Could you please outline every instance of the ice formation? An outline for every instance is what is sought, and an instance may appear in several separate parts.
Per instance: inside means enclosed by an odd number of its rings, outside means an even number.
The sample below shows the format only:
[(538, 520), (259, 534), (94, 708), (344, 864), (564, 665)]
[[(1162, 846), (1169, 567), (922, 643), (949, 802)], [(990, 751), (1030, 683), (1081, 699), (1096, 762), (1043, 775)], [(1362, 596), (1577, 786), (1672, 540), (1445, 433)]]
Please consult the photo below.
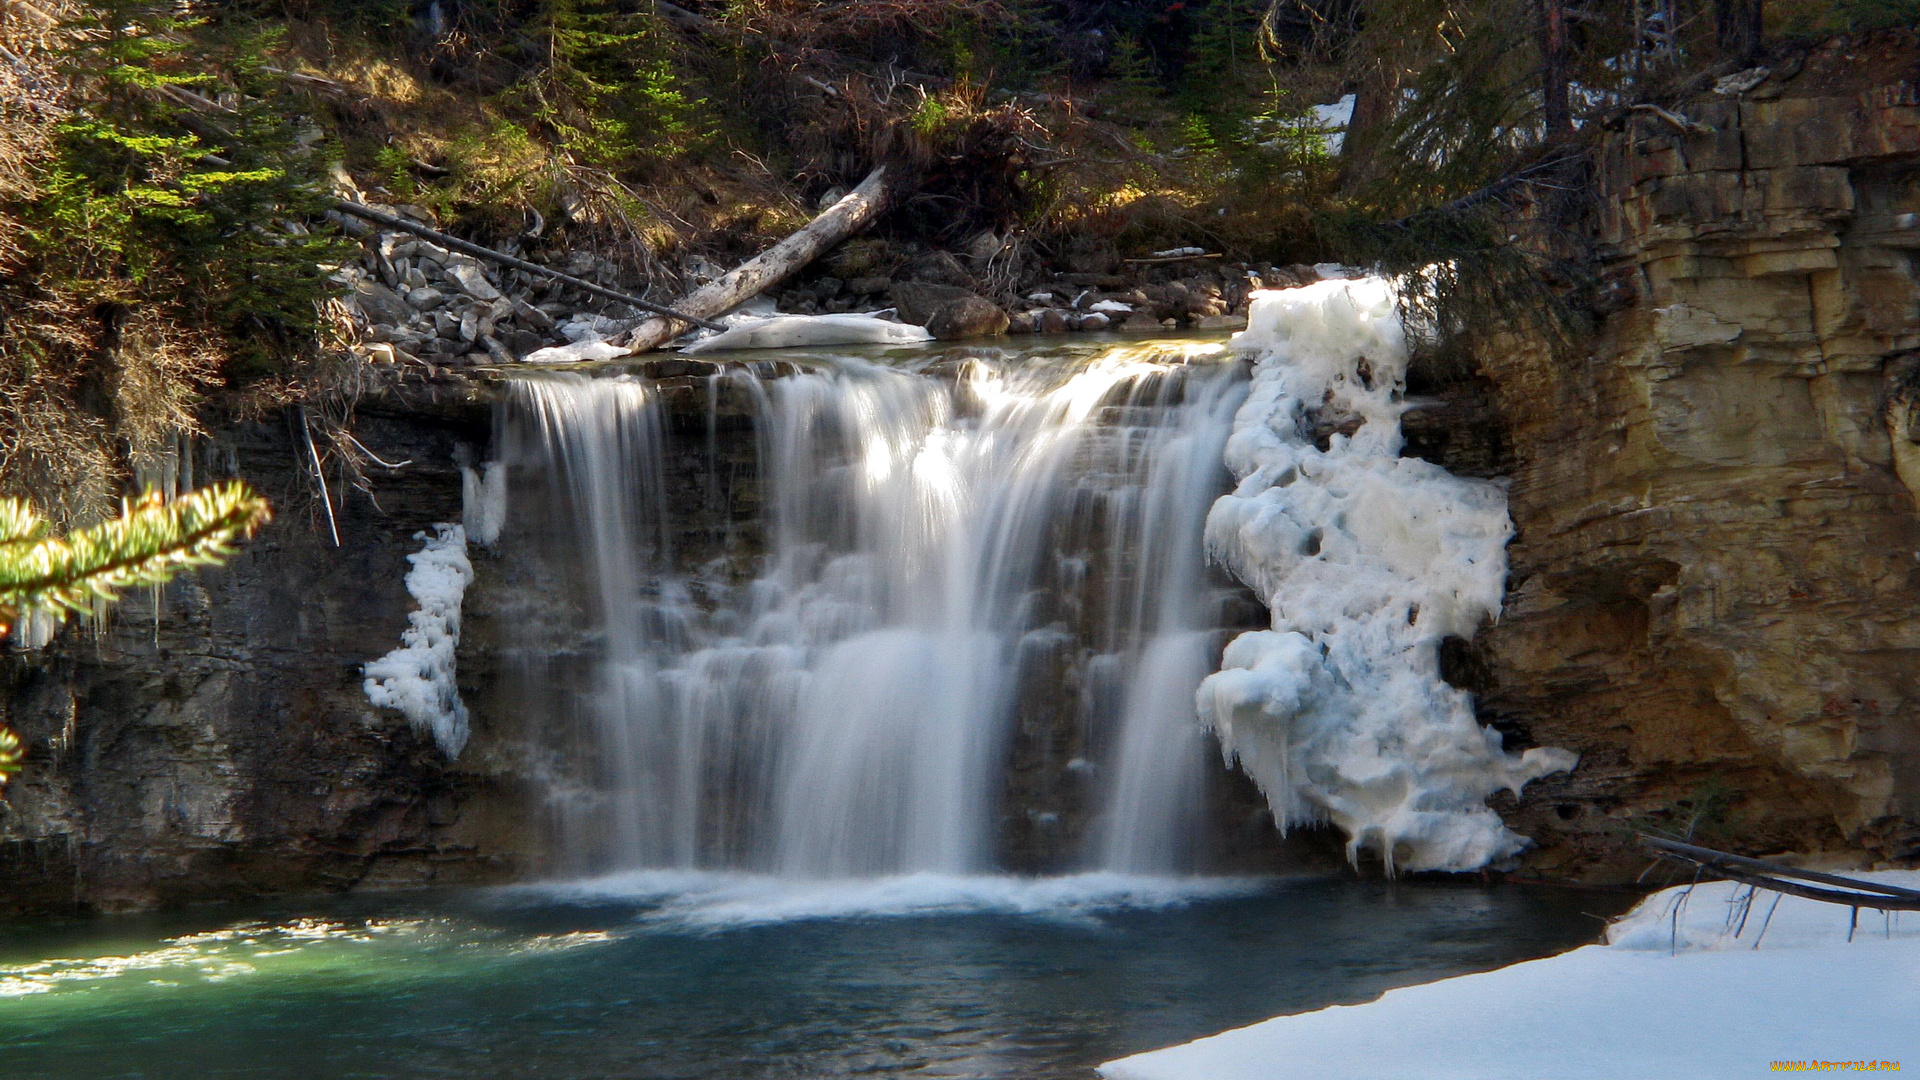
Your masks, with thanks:
[[(1272, 629), (1241, 634), (1195, 696), (1201, 715), (1264, 790), (1281, 826), (1329, 819), (1347, 833), (1350, 857), (1370, 848), (1399, 870), (1471, 870), (1512, 854), (1526, 844), (1483, 804), (1489, 795), (1574, 766), (1575, 754), (1537, 747), (1517, 756), (1502, 751), (1499, 734), (1476, 723), (1470, 697), (1440, 679), (1437, 645), (1446, 636), (1468, 637), (1501, 607), (1510, 526), (1502, 488), (1453, 476), (1435, 464), (1398, 456), (1407, 347), (1389, 282), (1362, 277), (1255, 295), (1248, 328), (1232, 344), (1257, 359), (1250, 396), (1236, 417), (1225, 455), (1239, 487), (1216, 503), (1206, 525), (1209, 551), (1256, 591), (1272, 612)], [(1312, 434), (1316, 421), (1354, 428), (1318, 449)]]
[(765, 318), (743, 319), (729, 329), (686, 346), (682, 351), (688, 354), (735, 349), (787, 348), (809, 346), (863, 344), (907, 344), (932, 340), (932, 335), (923, 328), (879, 318), (873, 315), (848, 313), (819, 315), (778, 315)]
[(504, 466), (498, 462), (486, 462), (477, 469), (462, 464), (463, 527), (469, 539), (489, 547), (496, 543), (505, 521), (507, 506), (507, 474)]
[(462, 525), (443, 523), (415, 536), (426, 541), (420, 551), (407, 557), (412, 565), (404, 584), (419, 606), (409, 617), (409, 628), (402, 633), (402, 646), (365, 666), (363, 690), (373, 705), (394, 708), (406, 715), (417, 731), (430, 731), (447, 757), (456, 758), (469, 739), (469, 716), (456, 684), (455, 655), (459, 639), (462, 598), (474, 574), (466, 553), (466, 533)]

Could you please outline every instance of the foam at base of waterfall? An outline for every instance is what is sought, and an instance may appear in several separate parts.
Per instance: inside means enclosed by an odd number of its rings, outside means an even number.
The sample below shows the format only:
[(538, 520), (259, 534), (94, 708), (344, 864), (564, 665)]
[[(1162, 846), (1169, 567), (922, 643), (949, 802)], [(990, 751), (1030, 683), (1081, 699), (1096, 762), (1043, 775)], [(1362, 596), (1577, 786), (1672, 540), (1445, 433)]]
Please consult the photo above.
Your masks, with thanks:
[(405, 579), (406, 589), (419, 605), (409, 616), (409, 627), (401, 634), (403, 646), (364, 666), (364, 693), (375, 706), (394, 708), (406, 715), (416, 730), (430, 732), (449, 759), (457, 757), (469, 739), (469, 715), (457, 689), (455, 661), (460, 631), (460, 611), (465, 589), (474, 576), (466, 551), (466, 530), (459, 524), (442, 523), (414, 537), (426, 541), (420, 551), (407, 557), (412, 567)]
[(1121, 910), (1162, 910), (1198, 902), (1259, 894), (1273, 884), (1267, 879), (1237, 877), (1183, 877), (1132, 875), (1100, 872), (1046, 878), (920, 873), (864, 878), (828, 879), (689, 870), (639, 870), (584, 880), (512, 887), (506, 894), (531, 895), (543, 901), (632, 902), (651, 905), (645, 921), (672, 928), (721, 929), (807, 920), (989, 914), (1081, 919)]
[(688, 354), (734, 349), (757, 349), (859, 344), (909, 344), (932, 340), (932, 335), (923, 328), (879, 318), (871, 314), (781, 315), (765, 318), (743, 319), (736, 325), (684, 347), (681, 352)]
[[(1371, 848), (1398, 870), (1472, 870), (1514, 853), (1526, 844), (1484, 805), (1488, 795), (1575, 765), (1575, 754), (1537, 747), (1517, 756), (1503, 752), (1498, 734), (1477, 724), (1469, 696), (1441, 680), (1437, 647), (1445, 636), (1470, 637), (1502, 604), (1510, 526), (1503, 489), (1400, 454), (1401, 397), (1408, 354), (1390, 283), (1362, 277), (1255, 295), (1247, 328), (1232, 344), (1257, 358), (1250, 395), (1236, 416), (1224, 458), (1240, 484), (1215, 504), (1207, 523), (1208, 549), (1268, 604), (1274, 629), (1241, 635), (1195, 697), (1202, 718), (1261, 786), (1282, 826), (1330, 819), (1349, 836), (1349, 856)], [(1319, 450), (1311, 434), (1317, 421), (1348, 429)]]

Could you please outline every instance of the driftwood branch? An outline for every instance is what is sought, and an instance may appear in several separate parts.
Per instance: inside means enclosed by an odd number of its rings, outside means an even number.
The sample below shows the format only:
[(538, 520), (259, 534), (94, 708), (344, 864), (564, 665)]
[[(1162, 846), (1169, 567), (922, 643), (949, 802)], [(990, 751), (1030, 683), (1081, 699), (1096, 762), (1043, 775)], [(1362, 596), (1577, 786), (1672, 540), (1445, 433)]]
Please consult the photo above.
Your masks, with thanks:
[(1199, 260), (1218, 259), (1223, 257), (1222, 253), (1203, 253), (1199, 254), (1172, 256), (1165, 256), (1121, 259), (1121, 263), (1139, 265), (1157, 265)]
[(726, 327), (693, 314), (689, 314), (604, 287), (592, 282), (452, 236), (394, 215), (343, 199), (335, 199), (333, 205), (337, 211), (429, 239), (447, 248), (513, 268), (554, 279), (597, 296), (617, 301), (652, 314), (671, 317), (689, 325), (721, 330)]
[[(1693, 865), (1724, 878), (1780, 893), (1855, 908), (1871, 908), (1877, 910), (1920, 910), (1920, 891), (1821, 872), (1800, 869), (1642, 834), (1640, 843), (1657, 857)], [(1840, 888), (1821, 888), (1800, 884), (1804, 880)]]
[(637, 326), (624, 343), (636, 353), (658, 348), (694, 325), (712, 326), (703, 320), (723, 314), (782, 281), (873, 221), (887, 196), (887, 167), (876, 167), (860, 185), (798, 231), (722, 277), (689, 294), (676, 303), (677, 312), (661, 312), (669, 317), (650, 319)]
[(1704, 124), (1691, 120), (1663, 107), (1649, 103), (1637, 103), (1627, 107), (1629, 112), (1643, 112), (1654, 116), (1672, 125), (1683, 133), (1704, 135), (1713, 133), (1714, 129)]

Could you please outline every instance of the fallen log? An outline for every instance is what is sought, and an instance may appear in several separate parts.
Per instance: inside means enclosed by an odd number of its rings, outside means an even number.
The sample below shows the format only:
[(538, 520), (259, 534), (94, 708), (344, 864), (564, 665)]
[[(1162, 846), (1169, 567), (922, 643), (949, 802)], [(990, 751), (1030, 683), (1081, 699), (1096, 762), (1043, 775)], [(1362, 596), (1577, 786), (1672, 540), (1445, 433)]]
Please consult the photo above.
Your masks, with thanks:
[[(1821, 872), (1805, 870), (1642, 834), (1640, 843), (1657, 857), (1693, 865), (1726, 879), (1781, 893), (1850, 907), (1880, 910), (1920, 910), (1920, 891)], [(1820, 888), (1796, 883), (1810, 881), (1841, 888)]]
[(335, 198), (333, 204), (336, 211), (426, 238), (444, 247), (506, 266), (553, 279), (595, 295), (623, 303), (642, 311), (673, 318), (689, 325), (724, 331), (724, 325), (711, 322), (702, 317), (650, 302), (544, 266), (475, 244), (397, 216), (348, 200)]
[(876, 167), (859, 186), (812, 220), (809, 224), (727, 274), (680, 299), (668, 317), (649, 319), (639, 325), (621, 342), (635, 353), (657, 349), (695, 325), (712, 326), (704, 320), (720, 316), (787, 278), (873, 221), (887, 196), (887, 167)]

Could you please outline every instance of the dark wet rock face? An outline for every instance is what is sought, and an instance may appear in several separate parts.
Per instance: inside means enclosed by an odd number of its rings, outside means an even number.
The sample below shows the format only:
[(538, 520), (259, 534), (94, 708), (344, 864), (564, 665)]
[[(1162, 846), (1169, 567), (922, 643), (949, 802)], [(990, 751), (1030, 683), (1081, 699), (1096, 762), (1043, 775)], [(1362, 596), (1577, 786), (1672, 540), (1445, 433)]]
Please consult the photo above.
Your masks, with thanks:
[[(196, 449), (199, 478), (239, 474), (273, 499), (278, 519), (226, 567), (185, 577), (154, 595), (136, 592), (99, 631), (69, 626), (45, 652), (4, 658), (5, 718), (29, 742), (30, 758), (0, 815), (0, 908), (121, 908), (268, 893), (501, 880), (529, 865), (526, 786), (513, 762), (491, 754), (487, 732), (452, 766), (398, 714), (372, 708), (361, 691), (360, 665), (397, 646), (413, 603), (402, 585), (416, 533), (437, 521), (460, 520), (462, 485), (453, 461), (457, 444), (485, 441), (489, 411), (460, 390), (399, 401), (406, 415), (382, 415), (374, 402), (362, 415), (357, 434), (383, 460), (413, 462), (395, 473), (369, 476), (371, 494), (332, 488), (342, 544), (334, 548), (294, 427), (273, 421), (230, 428)], [(469, 611), (460, 672), (463, 685), (480, 692), (488, 680), (485, 613)], [(476, 547), (477, 591), (484, 592), (490, 559)]]

